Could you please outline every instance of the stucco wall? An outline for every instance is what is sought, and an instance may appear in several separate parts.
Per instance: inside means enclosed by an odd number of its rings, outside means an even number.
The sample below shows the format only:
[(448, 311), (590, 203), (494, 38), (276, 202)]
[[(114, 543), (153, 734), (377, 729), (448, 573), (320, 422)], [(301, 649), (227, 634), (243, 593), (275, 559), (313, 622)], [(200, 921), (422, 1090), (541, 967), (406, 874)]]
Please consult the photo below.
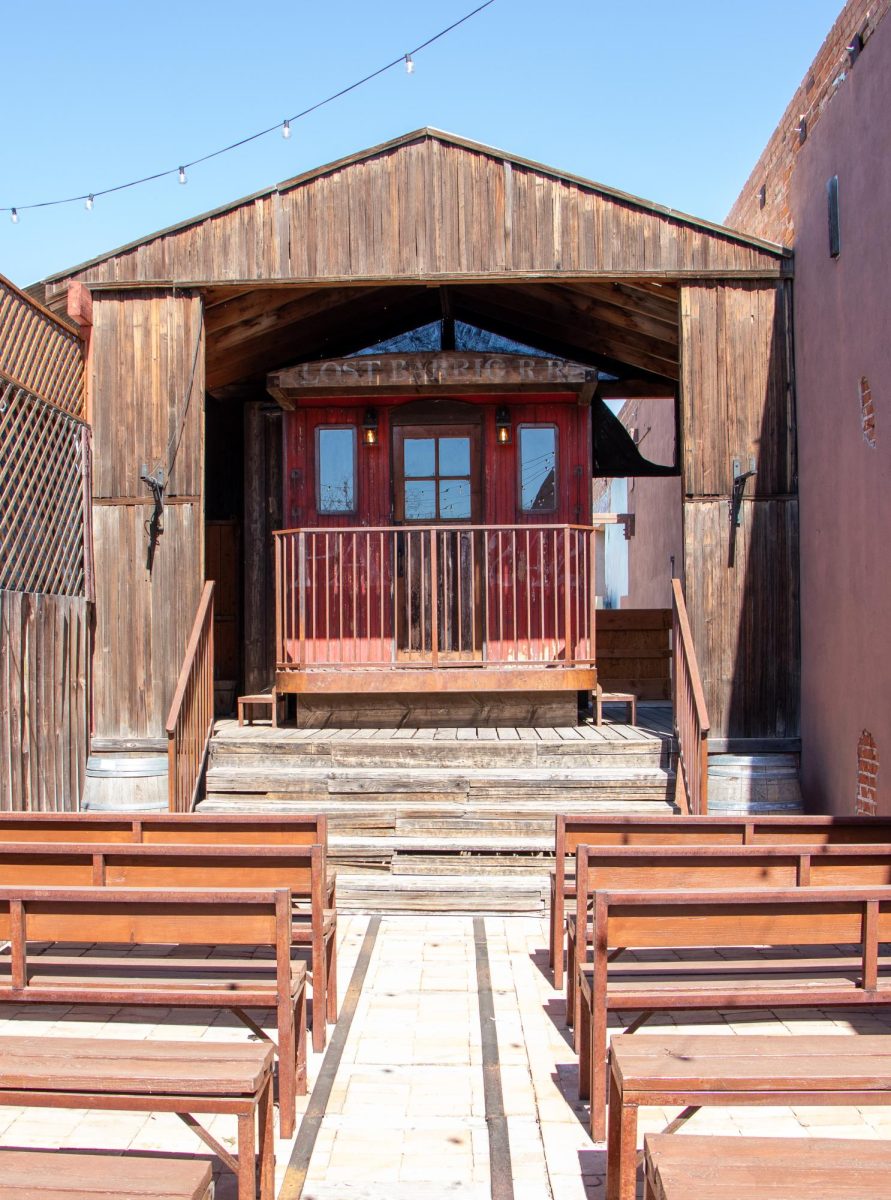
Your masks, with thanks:
[[(891, 309), (891, 136), (891, 19), (882, 21), (800, 152), (791, 186), (795, 227), (795, 312), (801, 524), (803, 790), (808, 806), (846, 814), (855, 811), (858, 782), (858, 744), (865, 729), (874, 737), (879, 759), (875, 810), (891, 815), (891, 350)], [(841, 251), (837, 260), (829, 255), (826, 183), (835, 174), (839, 180)], [(867, 378), (875, 408), (873, 446), (867, 442), (860, 385)]]

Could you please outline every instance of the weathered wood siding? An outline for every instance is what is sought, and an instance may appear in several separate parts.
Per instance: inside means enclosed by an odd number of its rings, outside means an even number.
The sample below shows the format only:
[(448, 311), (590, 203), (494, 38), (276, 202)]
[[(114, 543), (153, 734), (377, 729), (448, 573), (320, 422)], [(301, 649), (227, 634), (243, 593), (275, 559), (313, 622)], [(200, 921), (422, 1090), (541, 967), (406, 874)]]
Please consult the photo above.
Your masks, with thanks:
[(574, 273), (702, 275), (747, 273), (780, 274), (783, 257), (776, 251), (658, 206), (447, 136), (425, 131), (328, 166), (118, 252), (77, 272), (49, 281), (48, 298), (65, 289), (70, 277), (88, 281), (354, 280), (359, 278), (569, 276)]
[(750, 457), (756, 458), (757, 477), (747, 483), (747, 495), (767, 496), (788, 495), (795, 489), (795, 442), (787, 284), (742, 283), (686, 286), (681, 291), (684, 488), (688, 495), (729, 495), (733, 480), (732, 460), (738, 458), (747, 471)]
[[(686, 598), (714, 736), (791, 737), (798, 736), (800, 691), (798, 552), (798, 515), (788, 285), (743, 283), (733, 286), (698, 285), (681, 289), (681, 410), (684, 478), (684, 561)], [(756, 459), (757, 476), (746, 483), (739, 528), (731, 525), (732, 460), (737, 457), (748, 471), (750, 456)]]
[(88, 751), (88, 649), (89, 607), (85, 598), (27, 594), (0, 590), (0, 811), (77, 810), (82, 795)]
[[(201, 300), (188, 294), (157, 291), (148, 294), (103, 296), (94, 303), (92, 400), (94, 419), (93, 511), (96, 584), (96, 647), (94, 663), (94, 734), (104, 739), (148, 739), (161, 737), (203, 581), (204, 350)], [(150, 493), (139, 477), (143, 466), (168, 470), (163, 525), (150, 575), (147, 569), (148, 536), (146, 526), (154, 507)]]

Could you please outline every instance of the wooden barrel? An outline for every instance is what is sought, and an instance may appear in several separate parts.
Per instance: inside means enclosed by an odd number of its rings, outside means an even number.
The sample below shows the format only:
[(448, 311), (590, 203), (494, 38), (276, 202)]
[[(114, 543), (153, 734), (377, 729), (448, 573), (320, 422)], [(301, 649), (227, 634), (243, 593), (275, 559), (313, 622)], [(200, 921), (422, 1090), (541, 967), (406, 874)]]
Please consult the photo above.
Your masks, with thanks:
[(92, 811), (162, 811), (168, 808), (168, 771), (166, 755), (150, 754), (90, 754), (86, 771), (86, 785), (82, 809)]
[(758, 755), (713, 754), (709, 756), (708, 774), (709, 792), (709, 812), (715, 815), (781, 814), (794, 815), (803, 811), (802, 797), (800, 788), (798, 755), (790, 752)]

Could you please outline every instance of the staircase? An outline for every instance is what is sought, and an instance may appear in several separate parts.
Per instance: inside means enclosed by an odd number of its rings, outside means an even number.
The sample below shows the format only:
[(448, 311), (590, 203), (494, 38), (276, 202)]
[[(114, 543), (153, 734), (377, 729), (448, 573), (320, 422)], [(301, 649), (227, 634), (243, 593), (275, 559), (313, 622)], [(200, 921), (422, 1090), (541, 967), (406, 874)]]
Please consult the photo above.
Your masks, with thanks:
[(284, 729), (219, 722), (211, 745), (203, 812), (245, 811), (322, 812), (329, 816), (329, 855), (338, 870), (338, 904), (346, 910), (543, 913), (547, 903), (556, 812), (672, 812), (671, 742), (662, 713), (652, 728), (612, 725), (551, 729)]

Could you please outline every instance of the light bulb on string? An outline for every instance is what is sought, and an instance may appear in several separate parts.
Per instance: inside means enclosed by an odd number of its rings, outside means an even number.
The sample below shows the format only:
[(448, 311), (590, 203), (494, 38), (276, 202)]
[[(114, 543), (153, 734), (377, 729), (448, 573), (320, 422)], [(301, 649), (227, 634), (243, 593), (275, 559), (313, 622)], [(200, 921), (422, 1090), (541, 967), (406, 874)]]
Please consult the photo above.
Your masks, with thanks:
[(178, 169), (178, 180), (179, 184), (184, 185), (187, 183), (187, 178), (185, 169), (182, 165)]
[(92, 211), (94, 204), (94, 197), (92, 193), (86, 198), (84, 206), (87, 211)]
[(16, 208), (14, 206), (11, 210), (10, 219), (13, 224), (19, 224), (19, 216)]
[(284, 120), (283, 122), (281, 131), (283, 139), (288, 140), (291, 136), (291, 128), (289, 120)]
[(413, 59), (410, 54), (405, 54), (405, 70), (408, 75), (412, 75), (415, 70)]

